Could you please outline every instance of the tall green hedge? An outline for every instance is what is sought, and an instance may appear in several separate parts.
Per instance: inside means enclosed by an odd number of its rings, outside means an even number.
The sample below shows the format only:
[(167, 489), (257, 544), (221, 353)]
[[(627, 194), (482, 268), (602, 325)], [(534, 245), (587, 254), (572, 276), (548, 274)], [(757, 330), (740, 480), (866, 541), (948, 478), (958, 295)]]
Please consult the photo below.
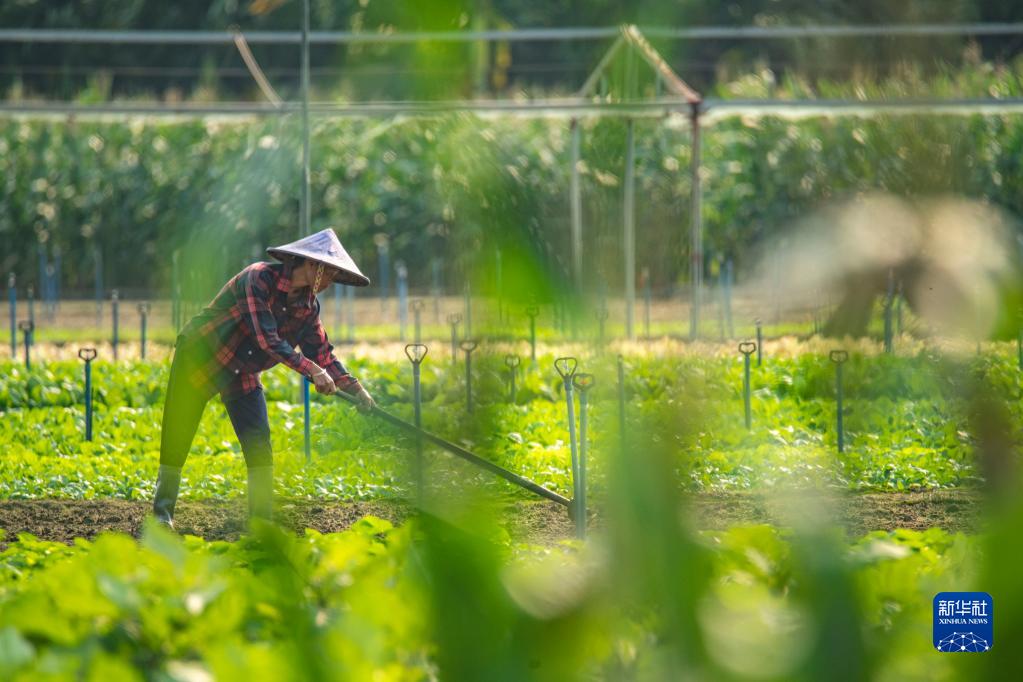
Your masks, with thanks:
[[(121, 121), (7, 118), (0, 120), (0, 268), (29, 283), (37, 278), (39, 244), (63, 254), (62, 279), (64, 290), (87, 290), (92, 286), (94, 252), (101, 252), (108, 286), (150, 288), (167, 286), (172, 252), (180, 248), (188, 267), (210, 275), (207, 287), (257, 256), (267, 244), (296, 237), (300, 151), (295, 120), (141, 120)], [(557, 274), (569, 265), (569, 120), (558, 118), (532, 120), (459, 116), (411, 120), (346, 119), (315, 121), (313, 133), (312, 212), (314, 229), (333, 226), (371, 277), (376, 275), (374, 235), (388, 234), (392, 256), (410, 262), (412, 287), (429, 285), (428, 258), (442, 258), (448, 285), (455, 286), (467, 268), (491, 264), (495, 248), (524, 255), (532, 267)], [(726, 117), (705, 128), (703, 156), (703, 208), (708, 259), (732, 257), (740, 268), (753, 247), (820, 202), (877, 188), (910, 197), (950, 193), (986, 200), (1019, 214), (1023, 200), (1023, 119), (1013, 115), (890, 115), (873, 117)], [(686, 279), (688, 262), (689, 134), (684, 119), (636, 121), (638, 260), (662, 287)], [(583, 120), (582, 174), (587, 276), (594, 283), (603, 278), (615, 289), (620, 281), (621, 200), (625, 149), (625, 120)]]

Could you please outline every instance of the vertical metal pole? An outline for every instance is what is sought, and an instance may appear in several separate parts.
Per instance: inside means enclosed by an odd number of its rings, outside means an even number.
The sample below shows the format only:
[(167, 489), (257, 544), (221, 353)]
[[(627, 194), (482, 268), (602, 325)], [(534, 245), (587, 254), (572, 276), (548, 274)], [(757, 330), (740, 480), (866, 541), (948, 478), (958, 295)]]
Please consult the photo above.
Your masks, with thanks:
[(631, 118), (627, 120), (626, 139), (626, 150), (623, 210), (623, 240), (625, 284), (624, 288), (626, 309), (626, 337), (630, 340), (634, 339), (635, 272), (636, 266), (635, 241), (635, 155), (634, 122)]
[(301, 236), (310, 235), (311, 204), (310, 199), (310, 137), (309, 114), (310, 67), (309, 44), (310, 16), (310, 0), (303, 0), (302, 7), (303, 14), (301, 40), (301, 56), (302, 138), (303, 147), (302, 164), (301, 209), (300, 224)]
[(84, 392), (85, 404), (85, 441), (92, 441), (92, 422), (93, 418), (92, 399), (91, 362), (96, 358), (97, 354), (95, 348), (81, 348), (78, 352), (78, 357), (85, 362), (85, 388)]
[(431, 261), (431, 290), (433, 301), (433, 306), (435, 321), (438, 326), (441, 322), (440, 311), (440, 296), (441, 292), (440, 281), (440, 276), (441, 262), (439, 258), (435, 257)]
[(575, 503), (579, 498), (579, 473), (574, 406), (573, 381), (577, 366), (577, 359), (570, 357), (562, 357), (555, 360), (555, 368), (563, 380), (567, 411), (573, 486), (573, 505), (578, 516), (578, 508)]
[(413, 311), (414, 325), (414, 342), (417, 344), (421, 344), (422, 339), (421, 328), (421, 313), (423, 305), (423, 301), (421, 299), (412, 300), (411, 306)]
[(94, 248), (94, 290), (96, 305), (96, 325), (97, 329), (101, 328), (102, 324), (103, 290), (102, 259), (102, 252), (97, 244)]
[(355, 287), (349, 286), (345, 288), (346, 301), (347, 319), (347, 339), (349, 343), (354, 343), (355, 337)]
[[(420, 366), (429, 350), (425, 345), (418, 343), (405, 345), (405, 353), (412, 365), (413, 383), (414, 417), (414, 423), (417, 429), (422, 429), (421, 410), (422, 401), (421, 394), (421, 379)], [(425, 490), (425, 483), (422, 439), (421, 435), (417, 433), (415, 444), (415, 456), (413, 464), (413, 477), (416, 490), (417, 504), (422, 507)]]
[(35, 322), (34, 304), (35, 296), (34, 287), (30, 285), (27, 288), (28, 319), (34, 326)]
[(140, 358), (145, 361), (146, 355), (147, 320), (150, 309), (150, 304), (145, 302), (138, 304), (137, 310), (138, 310), (140, 317)]
[(85, 364), (85, 398), (86, 420), (86, 440), (92, 442), (93, 413), (92, 396), (91, 361), (87, 360)]
[(699, 328), (703, 271), (701, 207), (700, 168), (701, 145), (700, 132), (700, 104), (693, 103), (690, 116), (692, 140), (691, 177), (691, 219), (690, 223), (691, 279), (692, 297), (690, 323), (690, 340), (697, 339)]
[[(418, 429), (422, 429), (421, 412), (421, 386), (420, 361), (413, 361), (413, 377), (414, 421), (415, 425)], [(415, 470), (414, 475), (417, 494), (420, 505), (422, 504), (424, 483), (424, 468), (422, 442), (421, 436), (417, 435), (416, 442)]]
[(843, 350), (834, 350), (829, 353), (829, 357), (836, 367), (836, 400), (837, 412), (836, 416), (837, 428), (837, 444), (839, 453), (844, 453), (843, 394), (843, 364), (848, 360), (848, 353)]
[(31, 369), (30, 351), (32, 339), (33, 327), (32, 323), (26, 320), (19, 323), (19, 327), (23, 333), (24, 355), (25, 367), (26, 371), (30, 371)]
[(757, 365), (759, 368), (762, 364), (762, 350), (763, 346), (762, 327), (762, 322), (758, 317), (755, 321), (756, 329), (757, 359)]
[(750, 354), (744, 353), (744, 397), (745, 425), (748, 431), (751, 429), (751, 407), (750, 384)]
[(471, 355), (478, 345), (474, 340), (462, 340), (461, 347), (465, 354), (465, 376), (466, 398), (466, 410), (468, 414), (472, 414), (473, 410), (472, 379), (472, 372)]
[[(580, 408), (579, 454), (578, 473), (579, 477), (575, 497), (576, 534), (579, 539), (585, 539), (587, 522), (586, 479), (586, 464), (588, 449), (588, 396), (589, 386), (580, 386), (579, 394)], [(576, 375), (575, 379), (582, 379), (584, 375)]]
[(399, 331), (399, 337), (402, 342), (406, 337), (407, 315), (408, 302), (407, 299), (407, 268), (403, 262), (399, 261), (396, 266), (397, 276), (398, 309)]
[(514, 405), (516, 401), (516, 389), (517, 369), (520, 363), (519, 357), (514, 355), (507, 355), (505, 358), (505, 363), (509, 370), (509, 402)]
[(464, 314), (465, 328), (465, 335), (467, 338), (472, 336), (472, 300), (470, 283), (466, 280), (464, 291), (464, 306), (465, 310)]
[(582, 291), (582, 267), (583, 245), (582, 234), (581, 181), (579, 169), (581, 138), (581, 123), (578, 119), (572, 118), (571, 125), (570, 209), (572, 254), (572, 269), (573, 281), (577, 291)]
[(8, 296), (10, 324), (10, 340), (11, 356), (12, 360), (16, 358), (17, 350), (17, 319), (16, 321), (17, 310), (16, 277), (14, 273), (10, 273), (8, 279)]
[(303, 376), (302, 381), (302, 394), (304, 414), (304, 448), (305, 460), (307, 464), (311, 462), (311, 417), (310, 394), (310, 382), (308, 377)]
[(112, 328), (112, 354), (115, 361), (118, 359), (119, 330), (119, 292), (115, 288), (111, 294)]

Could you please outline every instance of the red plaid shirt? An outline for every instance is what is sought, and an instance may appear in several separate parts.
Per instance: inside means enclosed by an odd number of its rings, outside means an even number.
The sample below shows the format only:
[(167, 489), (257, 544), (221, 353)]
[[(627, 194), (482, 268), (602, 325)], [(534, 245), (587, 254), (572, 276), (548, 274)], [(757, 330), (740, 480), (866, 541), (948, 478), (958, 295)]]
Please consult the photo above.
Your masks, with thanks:
[(178, 351), (188, 352), (195, 363), (190, 375), (191, 382), (200, 390), (227, 395), (243, 394), (262, 388), (259, 373), (281, 362), (308, 377), (315, 373), (317, 365), (325, 369), (340, 389), (355, 395), (361, 387), (335, 356), (319, 318), (320, 306), (310, 287), (292, 291), (291, 265), (259, 262), (247, 267), (227, 282), (211, 303), (185, 325), (178, 338)]

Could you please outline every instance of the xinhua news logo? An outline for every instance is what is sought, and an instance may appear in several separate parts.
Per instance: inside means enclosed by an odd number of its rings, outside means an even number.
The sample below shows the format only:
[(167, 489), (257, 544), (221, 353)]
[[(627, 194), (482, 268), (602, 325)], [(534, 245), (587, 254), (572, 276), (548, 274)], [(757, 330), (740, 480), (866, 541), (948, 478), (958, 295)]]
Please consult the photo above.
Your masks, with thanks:
[(990, 594), (983, 592), (942, 592), (935, 596), (933, 602), (933, 643), (937, 651), (951, 653), (980, 653), (988, 651), (993, 645), (993, 600)]

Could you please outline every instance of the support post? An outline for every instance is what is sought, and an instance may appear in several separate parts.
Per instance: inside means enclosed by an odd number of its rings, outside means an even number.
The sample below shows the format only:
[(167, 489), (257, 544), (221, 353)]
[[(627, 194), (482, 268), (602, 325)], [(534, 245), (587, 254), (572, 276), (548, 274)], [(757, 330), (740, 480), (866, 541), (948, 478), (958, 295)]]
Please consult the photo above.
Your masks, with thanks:
[(700, 180), (701, 152), (700, 103), (692, 103), (690, 116), (692, 141), (691, 174), (691, 207), (690, 230), (691, 270), (691, 282), (690, 339), (695, 340), (699, 334), (700, 311), (701, 304), (703, 271), (701, 195)]
[(572, 254), (572, 276), (577, 292), (582, 290), (582, 255), (583, 245), (582, 236), (581, 181), (579, 169), (581, 138), (581, 122), (577, 119), (573, 118), (571, 122), (571, 159), (570, 210)]
[(635, 272), (636, 265), (635, 246), (635, 163), (634, 120), (630, 118), (627, 123), (626, 136), (626, 153), (624, 182), (623, 217), (623, 248), (625, 280), (624, 284), (626, 315), (625, 314), (626, 336), (630, 341), (634, 339)]

